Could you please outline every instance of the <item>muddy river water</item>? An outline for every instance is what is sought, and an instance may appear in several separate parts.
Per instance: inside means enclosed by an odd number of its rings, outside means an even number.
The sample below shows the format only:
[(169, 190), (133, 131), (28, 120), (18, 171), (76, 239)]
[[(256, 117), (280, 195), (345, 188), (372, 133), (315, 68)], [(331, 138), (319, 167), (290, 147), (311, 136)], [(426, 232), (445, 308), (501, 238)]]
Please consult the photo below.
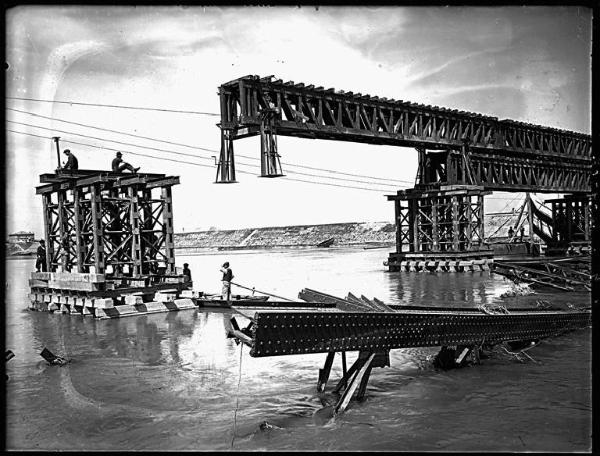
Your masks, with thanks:
[[(251, 358), (248, 349), (225, 337), (225, 324), (233, 313), (229, 310), (192, 310), (97, 321), (87, 317), (27, 311), (28, 278), (34, 259), (7, 260), (6, 275), (6, 347), (17, 355), (7, 363), (6, 410), (6, 449), (87, 450), (281, 450), (498, 451), (589, 451), (591, 447), (591, 329), (580, 330), (543, 342), (529, 352), (535, 361), (521, 362), (501, 352), (479, 365), (451, 371), (438, 371), (430, 365), (437, 348), (392, 349), (390, 368), (373, 369), (365, 402), (352, 404), (346, 413), (332, 420), (329, 413), (336, 398), (329, 392), (341, 374), (341, 360), (336, 357), (327, 391), (320, 396), (316, 391), (317, 374), (324, 361), (325, 354)], [(499, 296), (511, 287), (502, 277), (488, 272), (464, 273), (388, 273), (382, 265), (387, 249), (324, 249), (211, 252), (177, 256), (177, 266), (189, 262), (196, 289), (218, 293), (220, 286), (219, 266), (228, 259), (238, 283), (292, 299), (305, 286), (343, 297), (349, 292), (390, 303), (465, 307), (486, 304), (520, 305), (532, 302), (524, 297), (504, 300)], [(539, 299), (574, 306), (589, 305), (589, 295), (573, 293), (539, 295)], [(51, 367), (38, 355), (44, 347), (73, 361), (65, 367)], [(262, 430), (258, 426), (266, 420), (270, 424)], [(233, 293), (247, 293), (234, 287)], [(349, 363), (357, 356), (349, 353)]]

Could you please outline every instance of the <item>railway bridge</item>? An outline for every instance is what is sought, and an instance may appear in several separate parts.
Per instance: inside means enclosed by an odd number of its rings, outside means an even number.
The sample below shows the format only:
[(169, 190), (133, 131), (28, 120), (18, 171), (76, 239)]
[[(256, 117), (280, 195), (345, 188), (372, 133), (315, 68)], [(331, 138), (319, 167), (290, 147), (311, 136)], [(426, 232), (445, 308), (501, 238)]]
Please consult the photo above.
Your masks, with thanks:
[[(389, 269), (398, 269), (405, 259), (420, 259), (438, 262), (445, 259), (486, 261), (492, 258), (491, 250), (483, 244), (483, 197), (493, 191), (571, 194), (566, 199), (553, 201), (553, 220), (560, 219), (561, 227), (550, 231), (548, 240), (558, 240), (559, 233), (570, 233), (572, 239), (590, 240), (591, 139), (589, 135), (452, 109), (372, 96), (267, 77), (248, 75), (223, 84), (219, 88), (221, 119), (221, 148), (216, 177), (217, 184), (235, 182), (235, 162), (233, 141), (252, 136), (261, 136), (261, 177), (278, 177), (283, 175), (277, 147), (277, 135), (416, 148), (419, 162), (416, 187), (387, 197), (394, 202), (397, 231), (396, 252), (390, 255)], [(572, 224), (564, 228), (565, 220)]]

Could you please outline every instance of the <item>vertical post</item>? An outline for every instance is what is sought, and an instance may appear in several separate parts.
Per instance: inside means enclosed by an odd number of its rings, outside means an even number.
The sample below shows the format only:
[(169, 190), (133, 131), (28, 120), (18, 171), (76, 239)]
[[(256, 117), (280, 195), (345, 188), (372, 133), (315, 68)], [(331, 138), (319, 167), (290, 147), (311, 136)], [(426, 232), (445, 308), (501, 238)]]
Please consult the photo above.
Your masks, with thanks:
[(485, 218), (484, 211), (484, 195), (480, 193), (477, 197), (478, 205), (477, 203), (478, 219), (479, 219), (478, 224), (478, 229), (480, 234), (479, 239), (479, 245), (480, 247), (482, 242), (485, 237), (485, 223), (484, 216)]
[(439, 251), (439, 232), (438, 215), (439, 197), (433, 196), (431, 199), (431, 209), (432, 231), (432, 246), (431, 250), (435, 252)]
[(101, 199), (99, 192), (98, 184), (91, 184), (91, 196), (90, 200), (92, 216), (92, 231), (94, 251), (94, 266), (96, 274), (103, 274), (105, 271), (104, 257), (103, 234), (102, 222)]
[(454, 251), (459, 251), (459, 220), (458, 201), (456, 195), (452, 195), (450, 201), (451, 199), (452, 221), (452, 246)]
[(57, 162), (57, 169), (61, 169), (60, 160), (60, 154), (59, 141), (60, 137), (55, 137), (51, 138), (54, 140), (56, 146)]
[(232, 130), (221, 127), (221, 147), (219, 160), (217, 168), (217, 174), (215, 182), (218, 183), (235, 183), (235, 168), (233, 147)]
[(573, 226), (575, 222), (573, 215), (573, 208), (574, 202), (573, 200), (569, 200), (565, 198), (566, 215), (567, 235), (567, 242), (573, 242)]
[[(533, 243), (534, 238), (533, 219), (533, 203), (531, 197), (529, 193), (527, 193), (526, 196), (526, 200), (528, 215), (527, 213), (528, 219), (528, 224), (530, 243)], [(555, 234), (555, 230), (553, 230), (552, 234), (553, 238)]]
[(171, 274), (175, 274), (175, 257), (174, 250), (173, 227), (172, 191), (171, 185), (161, 187), (161, 194), (164, 204), (162, 213), (163, 219), (163, 227), (165, 239), (166, 258), (167, 258), (166, 262), (167, 272)]
[(472, 230), (473, 216), (471, 202), (471, 196), (467, 194), (463, 195), (464, 208), (466, 212), (466, 216), (465, 235), (466, 241), (465, 250), (472, 250), (473, 248)]
[(142, 273), (142, 265), (143, 253), (141, 250), (139, 217), (138, 198), (138, 192), (134, 185), (130, 185), (128, 188), (130, 215), (130, 222), (132, 237), (131, 253), (132, 261), (133, 277), (140, 277)]
[(247, 115), (247, 107), (246, 92), (244, 83), (241, 79), (239, 82), (240, 112), (241, 110), (240, 114), (242, 117)]
[(419, 224), (418, 205), (419, 199), (417, 198), (408, 199), (411, 217), (410, 223), (412, 235), (411, 239), (412, 243), (412, 252), (416, 253), (420, 251), (419, 244)]
[(584, 226), (584, 237), (585, 241), (591, 241), (590, 225), (590, 221), (591, 199), (585, 197), (582, 201), (583, 206)]
[(65, 227), (65, 211), (64, 207), (65, 203), (65, 191), (60, 189), (57, 193), (58, 203), (58, 214), (59, 240), (60, 263), (61, 267), (63, 271), (67, 271), (68, 259), (69, 254), (68, 243), (66, 236)]
[(395, 215), (396, 227), (396, 253), (401, 253), (402, 251), (401, 235), (402, 225), (400, 216), (401, 212), (400, 200), (396, 199), (394, 202)]
[(75, 232), (76, 254), (77, 271), (80, 273), (86, 272), (84, 264), (85, 253), (84, 249), (86, 244), (82, 241), (82, 235), (81, 230), (83, 221), (81, 211), (81, 204), (80, 200), (81, 196), (81, 188), (75, 187), (73, 188), (74, 200), (74, 220)]
[(54, 245), (52, 241), (52, 216), (51, 207), (50, 207), (52, 203), (51, 198), (52, 193), (44, 193), (43, 196), (44, 224), (44, 229), (46, 248), (46, 268), (47, 272), (53, 272), (52, 267), (52, 260), (54, 253)]

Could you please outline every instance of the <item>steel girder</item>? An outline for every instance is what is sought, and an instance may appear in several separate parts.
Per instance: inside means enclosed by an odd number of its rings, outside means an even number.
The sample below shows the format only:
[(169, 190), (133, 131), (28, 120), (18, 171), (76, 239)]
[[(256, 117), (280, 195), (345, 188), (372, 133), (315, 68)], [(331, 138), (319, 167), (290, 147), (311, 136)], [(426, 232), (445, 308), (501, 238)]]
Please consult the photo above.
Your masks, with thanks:
[(257, 357), (344, 351), (380, 351), (398, 348), (434, 346), (477, 345), (484, 343), (493, 344), (505, 341), (534, 340), (557, 335), (570, 330), (585, 327), (591, 324), (591, 311), (558, 312), (516, 312), (508, 314), (487, 314), (479, 312), (432, 312), (420, 311), (385, 313), (347, 312), (278, 312), (262, 311), (255, 314), (252, 327), (251, 356)]
[(584, 134), (496, 118), (474, 113), (383, 98), (273, 79), (273, 77), (246, 76), (222, 85), (219, 89), (221, 100), (221, 119), (220, 128), (229, 141), (260, 134), (261, 113), (273, 106), (280, 113), (275, 123), (276, 133), (282, 135), (434, 149), (449, 149), (460, 150), (467, 142), (473, 167), (477, 172), (477, 184), (491, 190), (550, 192), (589, 192), (591, 168), (591, 137)]

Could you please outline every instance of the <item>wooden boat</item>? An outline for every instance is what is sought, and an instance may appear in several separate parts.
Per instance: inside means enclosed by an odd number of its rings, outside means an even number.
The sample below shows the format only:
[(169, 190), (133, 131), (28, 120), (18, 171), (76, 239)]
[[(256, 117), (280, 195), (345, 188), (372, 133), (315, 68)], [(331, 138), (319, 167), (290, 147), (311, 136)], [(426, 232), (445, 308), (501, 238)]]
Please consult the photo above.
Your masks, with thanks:
[(231, 295), (231, 301), (223, 300), (221, 295), (215, 295), (205, 294), (201, 296), (193, 299), (196, 305), (200, 307), (221, 307), (228, 308), (233, 306), (250, 305), (254, 305), (268, 300), (269, 296), (234, 295)]
[(329, 247), (334, 243), (335, 239), (336, 238), (330, 238), (321, 242), (316, 245), (318, 247)]

